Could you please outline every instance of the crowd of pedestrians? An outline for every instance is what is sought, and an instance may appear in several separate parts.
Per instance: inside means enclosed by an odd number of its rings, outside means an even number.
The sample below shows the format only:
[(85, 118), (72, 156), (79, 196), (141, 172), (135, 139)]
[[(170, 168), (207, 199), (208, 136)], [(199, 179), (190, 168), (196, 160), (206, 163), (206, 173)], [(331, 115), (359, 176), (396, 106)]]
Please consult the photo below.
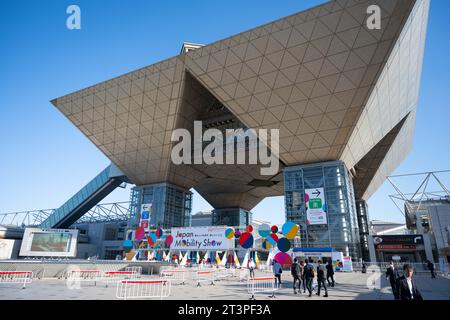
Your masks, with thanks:
[[(305, 293), (308, 291), (308, 297), (311, 297), (316, 290), (316, 295), (320, 296), (322, 289), (324, 292), (324, 297), (328, 297), (328, 291), (327, 287), (335, 287), (334, 270), (333, 265), (329, 261), (325, 266), (320, 259), (315, 266), (312, 259), (308, 259), (299, 262), (297, 258), (295, 258), (291, 266), (291, 274), (293, 278), (293, 290), (294, 294), (298, 294)], [(274, 260), (272, 263), (272, 267), (275, 278), (275, 286), (280, 287), (282, 283), (281, 282), (282, 266), (278, 261)], [(314, 279), (317, 278), (317, 282), (314, 286)]]
[[(320, 296), (322, 290), (324, 293), (323, 297), (328, 297), (328, 288), (336, 285), (334, 277), (335, 273), (333, 265), (330, 260), (325, 264), (319, 259), (315, 264), (311, 258), (300, 261), (295, 257), (290, 269), (293, 280), (293, 294), (308, 293), (308, 297), (312, 297), (313, 293)], [(418, 301), (423, 300), (422, 296), (413, 278), (414, 270), (410, 264), (405, 264), (400, 272), (391, 260), (386, 272), (386, 279), (389, 281), (395, 300), (413, 300)], [(283, 270), (283, 266), (276, 260), (272, 260), (272, 269), (275, 279), (275, 287), (280, 288), (282, 284), (281, 277)], [(430, 271), (432, 279), (436, 277), (433, 263), (427, 260), (426, 265)], [(254, 265), (249, 266), (250, 272), (250, 276), (254, 278)], [(364, 261), (362, 270), (365, 274), (367, 268)]]

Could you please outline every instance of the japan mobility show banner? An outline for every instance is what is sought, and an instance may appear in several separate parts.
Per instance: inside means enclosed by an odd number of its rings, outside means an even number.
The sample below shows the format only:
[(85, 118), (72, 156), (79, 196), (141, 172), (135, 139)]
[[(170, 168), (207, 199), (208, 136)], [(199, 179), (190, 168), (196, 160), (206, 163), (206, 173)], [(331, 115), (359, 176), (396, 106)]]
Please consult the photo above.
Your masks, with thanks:
[(228, 227), (187, 227), (185, 228), (172, 228), (171, 234), (174, 239), (170, 247), (171, 250), (226, 250), (234, 248), (234, 239), (227, 239), (225, 235), (225, 231)]
[(307, 225), (318, 225), (327, 224), (326, 207), (324, 192), (324, 188), (315, 188), (311, 189), (305, 189), (305, 199), (307, 219)]

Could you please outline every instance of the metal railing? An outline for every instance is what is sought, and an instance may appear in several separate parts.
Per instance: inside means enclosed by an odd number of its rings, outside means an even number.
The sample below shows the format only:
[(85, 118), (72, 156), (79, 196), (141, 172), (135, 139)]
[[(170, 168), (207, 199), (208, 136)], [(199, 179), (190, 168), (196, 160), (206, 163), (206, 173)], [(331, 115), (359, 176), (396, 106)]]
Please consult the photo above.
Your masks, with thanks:
[(98, 270), (102, 272), (102, 274), (106, 272), (127, 271), (133, 271), (138, 275), (142, 274), (152, 275), (154, 269), (159, 267), (158, 263), (148, 262), (113, 260), (54, 260), (47, 259), (43, 260), (0, 260), (0, 271), (33, 271), (33, 278), (37, 279), (50, 278), (67, 279), (71, 270)]
[(158, 298), (162, 299), (169, 296), (171, 291), (171, 281), (162, 279), (142, 280), (138, 280), (132, 279), (130, 280), (122, 280), (117, 284), (116, 295), (117, 299), (137, 299), (154, 298)]
[[(98, 204), (91, 209), (73, 224), (104, 222), (124, 222), (130, 220), (130, 202), (122, 202)], [(40, 209), (38, 210), (33, 210), (4, 213), (0, 213), (0, 225), (22, 227), (20, 228), (38, 226), (56, 211), (56, 209)]]

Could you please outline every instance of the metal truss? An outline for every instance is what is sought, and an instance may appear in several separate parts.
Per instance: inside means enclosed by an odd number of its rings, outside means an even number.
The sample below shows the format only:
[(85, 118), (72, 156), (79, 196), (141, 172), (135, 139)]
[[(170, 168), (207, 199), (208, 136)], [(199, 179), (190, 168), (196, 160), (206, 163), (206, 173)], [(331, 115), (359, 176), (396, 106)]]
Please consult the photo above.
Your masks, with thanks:
[[(131, 215), (130, 212), (130, 202), (117, 202), (115, 203), (99, 204), (95, 206), (90, 210), (76, 222), (73, 224), (104, 222), (124, 222), (129, 221)], [(0, 213), (0, 225), (7, 225), (20, 227), (24, 228), (25, 227), (39, 226), (47, 217), (54, 213), (55, 209), (42, 209), (40, 210), (34, 210), (6, 213)]]
[[(395, 175), (387, 177), (387, 179), (396, 191), (397, 194), (388, 195), (395, 205), (404, 216), (406, 216), (405, 207), (411, 212), (420, 211), (422, 202), (430, 200), (450, 200), (450, 192), (449, 190), (443, 181), (443, 175), (450, 172), (450, 170), (444, 170), (440, 171), (427, 172), (411, 174)], [(407, 178), (409, 177), (415, 180), (414, 185), (419, 187), (414, 187), (415, 191), (411, 193), (405, 193), (394, 180)], [(399, 206), (399, 202), (404, 202), (403, 206)]]

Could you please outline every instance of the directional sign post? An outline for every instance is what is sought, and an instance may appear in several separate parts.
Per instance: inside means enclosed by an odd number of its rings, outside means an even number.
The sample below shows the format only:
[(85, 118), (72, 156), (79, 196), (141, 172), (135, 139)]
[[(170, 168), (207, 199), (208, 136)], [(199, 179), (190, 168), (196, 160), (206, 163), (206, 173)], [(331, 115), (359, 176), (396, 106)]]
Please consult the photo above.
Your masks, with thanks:
[(326, 207), (325, 199), (324, 194), (324, 188), (313, 188), (311, 189), (305, 189), (305, 199), (307, 218), (307, 225), (320, 225), (327, 224)]

